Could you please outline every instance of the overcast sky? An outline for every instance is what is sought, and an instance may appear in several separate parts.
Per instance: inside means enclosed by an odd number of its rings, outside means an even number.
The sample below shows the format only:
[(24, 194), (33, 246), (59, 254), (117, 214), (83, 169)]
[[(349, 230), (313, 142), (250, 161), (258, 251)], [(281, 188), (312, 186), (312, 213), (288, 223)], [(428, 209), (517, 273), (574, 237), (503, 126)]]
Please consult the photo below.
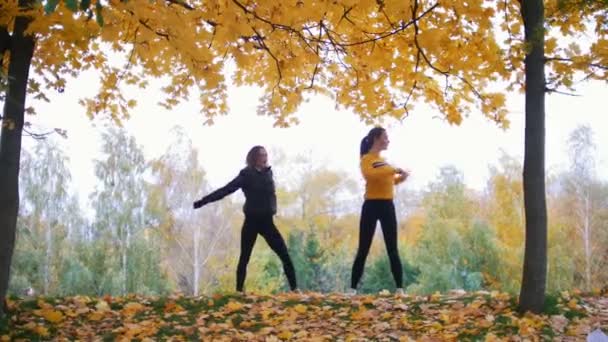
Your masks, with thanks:
[[(270, 148), (278, 147), (291, 154), (311, 151), (317, 162), (326, 164), (328, 168), (346, 171), (359, 181), (358, 156), (359, 141), (371, 127), (362, 123), (357, 116), (348, 111), (338, 111), (330, 99), (320, 96), (302, 105), (297, 115), (301, 122), (298, 126), (287, 128), (274, 128), (272, 118), (256, 115), (256, 108), (261, 90), (249, 87), (237, 88), (229, 87), (229, 115), (218, 118), (213, 126), (205, 126), (196, 98), (169, 111), (157, 105), (160, 94), (154, 87), (136, 93), (139, 103), (132, 113), (132, 118), (124, 124), (143, 148), (147, 158), (153, 158), (163, 154), (170, 140), (170, 130), (174, 125), (182, 126), (200, 153), (200, 160), (213, 187), (221, 186), (234, 177), (243, 164), (246, 152), (254, 145), (261, 144)], [(504, 131), (478, 113), (473, 113), (459, 126), (452, 126), (438, 118), (439, 114), (421, 103), (402, 123), (395, 122), (386, 125), (391, 143), (384, 155), (392, 164), (411, 170), (411, 177), (404, 187), (419, 188), (434, 180), (441, 166), (453, 165), (463, 172), (466, 185), (481, 191), (487, 183), (489, 165), (497, 163), (501, 149), (523, 161), (524, 125), (524, 95), (515, 94), (508, 97), (511, 127)], [(36, 123), (39, 130), (56, 127), (68, 130), (68, 139), (58, 139), (71, 160), (72, 176), (82, 199), (86, 200), (96, 181), (92, 166), (92, 159), (98, 157), (101, 147), (99, 123), (89, 121), (77, 99), (94, 94), (98, 82), (88, 74), (70, 82), (63, 93), (50, 94), (51, 103), (33, 103), (39, 115), (27, 119)], [(547, 96), (547, 172), (556, 172), (567, 168), (566, 142), (571, 130), (582, 124), (592, 125), (597, 148), (597, 172), (604, 180), (608, 174), (608, 140), (606, 100), (606, 84), (597, 82), (585, 84), (578, 88), (579, 97), (553, 95)], [(25, 138), (25, 147), (34, 143), (31, 138)]]

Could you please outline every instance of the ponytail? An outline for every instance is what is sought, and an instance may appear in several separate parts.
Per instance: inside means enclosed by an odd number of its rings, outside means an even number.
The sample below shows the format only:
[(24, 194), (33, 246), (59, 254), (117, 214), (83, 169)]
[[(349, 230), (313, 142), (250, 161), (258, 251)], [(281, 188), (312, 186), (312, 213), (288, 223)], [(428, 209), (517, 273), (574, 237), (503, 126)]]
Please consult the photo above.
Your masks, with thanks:
[(360, 156), (364, 156), (363, 155), (368, 153), (372, 147), (376, 139), (381, 136), (385, 129), (379, 126), (375, 126), (377, 127), (372, 128), (365, 137), (361, 140), (360, 147)]
[(369, 136), (365, 136), (361, 141), (360, 146), (360, 156), (362, 156), (367, 153), (368, 153), (372, 146), (372, 142), (370, 142)]

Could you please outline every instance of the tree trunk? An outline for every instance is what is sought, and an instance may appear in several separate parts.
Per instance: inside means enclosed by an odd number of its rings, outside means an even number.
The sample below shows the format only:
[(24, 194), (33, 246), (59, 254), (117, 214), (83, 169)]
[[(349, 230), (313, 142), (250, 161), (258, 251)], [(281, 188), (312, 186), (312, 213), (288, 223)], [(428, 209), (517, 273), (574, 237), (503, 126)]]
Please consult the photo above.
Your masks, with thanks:
[(0, 26), (0, 60), (2, 60), (5, 52), (8, 50), (11, 38), (5, 26)]
[(48, 296), (49, 292), (52, 257), (52, 232), (50, 223), (43, 223), (45, 226), (45, 236), (46, 254), (44, 262), (44, 274), (43, 293)]
[(544, 5), (542, 0), (520, 0), (525, 32), (525, 40), (529, 47), (525, 59), (525, 117), (525, 148), (523, 178), (523, 185), (526, 225), (524, 263), (522, 284), (519, 301), (519, 312), (529, 311), (539, 313), (544, 309), (547, 263), (547, 217), (545, 183), (545, 109), (544, 105), (545, 95), (544, 55)]
[(583, 220), (584, 234), (583, 234), (585, 254), (585, 282), (586, 290), (589, 291), (591, 290), (591, 258), (592, 254), (591, 247), (591, 219), (590, 196), (589, 191), (585, 191)]
[(129, 227), (127, 227), (126, 230), (126, 234), (124, 246), (122, 254), (122, 267), (123, 275), (122, 294), (125, 295), (127, 294), (127, 290), (130, 290), (130, 287), (128, 285), (128, 255), (130, 247), (130, 240), (131, 236)]
[(201, 228), (198, 224), (194, 234), (194, 239), (193, 243), (194, 249), (193, 253), (194, 257), (194, 261), (193, 265), (194, 269), (193, 285), (193, 296), (199, 296), (200, 272), (201, 267), (200, 262), (201, 255), (200, 257), (200, 233)]
[[(4, 316), (4, 305), (9, 283), (11, 262), (15, 243), (16, 226), (19, 206), (19, 191), (18, 186), (21, 145), (27, 83), (29, 75), (29, 69), (34, 49), (34, 40), (32, 36), (23, 36), (30, 22), (29, 18), (18, 16), (15, 21), (14, 31), (11, 37), (9, 46), (10, 56), (8, 73), (9, 79), (4, 105), (2, 125), (0, 140), (0, 190), (0, 241), (0, 317)], [(20, 0), (18, 6), (25, 7), (30, 1)]]

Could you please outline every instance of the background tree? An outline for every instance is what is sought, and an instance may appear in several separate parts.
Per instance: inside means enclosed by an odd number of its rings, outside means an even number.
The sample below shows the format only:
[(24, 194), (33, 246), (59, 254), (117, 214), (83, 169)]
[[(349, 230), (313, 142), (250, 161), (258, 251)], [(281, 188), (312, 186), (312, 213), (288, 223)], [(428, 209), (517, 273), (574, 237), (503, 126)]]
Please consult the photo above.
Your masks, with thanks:
[(521, 284), (522, 263), (523, 259), (525, 223), (523, 189), (521, 171), (522, 167), (520, 162), (513, 157), (502, 152), (497, 166), (490, 166), (490, 178), (487, 186), (486, 209), (487, 213), (484, 218), (495, 230), (502, 263), (501, 271), (498, 275), (503, 288), (514, 293), (518, 290)]
[[(112, 292), (124, 294), (138, 291), (149, 292), (138, 287), (146, 285), (138, 281), (134, 268), (133, 258), (138, 252), (147, 254), (158, 253), (159, 249), (150, 243), (144, 244), (140, 243), (141, 239), (146, 240), (146, 229), (150, 227), (146, 214), (146, 204), (148, 197), (148, 187), (144, 179), (146, 165), (143, 153), (133, 138), (127, 135), (124, 129), (110, 128), (102, 134), (104, 159), (95, 161), (95, 173), (99, 180), (96, 190), (91, 196), (92, 204), (95, 211), (95, 236), (101, 239), (107, 239), (106, 249), (101, 251), (111, 260), (108, 272), (113, 274)], [(159, 280), (163, 278), (163, 273), (158, 267), (158, 258), (148, 258), (138, 258), (153, 265), (145, 266), (140, 264), (136, 267), (152, 267), (157, 268), (153, 273)], [(157, 288), (148, 290), (156, 293), (161, 290), (159, 281)]]
[(41, 140), (35, 144), (32, 152), (24, 154), (22, 167), (25, 171), (21, 174), (22, 194), (22, 203), (19, 224), (19, 235), (21, 240), (17, 247), (14, 267), (20, 271), (13, 279), (11, 289), (17, 293), (22, 293), (26, 289), (31, 287), (35, 292), (47, 295), (56, 292), (60, 285), (59, 270), (63, 263), (70, 255), (70, 243), (77, 233), (77, 225), (80, 219), (77, 199), (69, 193), (71, 177), (68, 167), (68, 158), (54, 140)]
[(169, 144), (166, 152), (152, 163), (155, 179), (153, 187), (155, 202), (151, 204), (157, 214), (157, 223), (166, 244), (165, 256), (168, 260), (167, 268), (179, 289), (185, 293), (198, 296), (212, 284), (217, 283), (217, 279), (221, 278), (217, 271), (228, 267), (229, 256), (237, 252), (238, 246), (236, 235), (237, 229), (234, 219), (238, 209), (229, 198), (217, 203), (210, 204), (201, 211), (192, 211), (192, 201), (210, 192), (210, 186), (206, 183), (204, 172), (200, 165), (197, 152), (193, 148), (192, 143), (180, 128), (174, 128), (174, 141)]
[(562, 186), (564, 198), (563, 207), (567, 225), (572, 227), (572, 234), (577, 242), (581, 247), (574, 250), (580, 252), (573, 256), (576, 263), (576, 269), (582, 270), (581, 275), (582, 283), (578, 285), (589, 292), (595, 285), (601, 287), (595, 279), (602, 273), (598, 267), (602, 266), (601, 258), (602, 242), (605, 235), (601, 228), (604, 223), (601, 219), (602, 212), (606, 205), (605, 193), (606, 187), (597, 177), (595, 167), (595, 145), (593, 139), (593, 130), (587, 126), (579, 126), (571, 132), (568, 143), (568, 147), (570, 158), (570, 165), (562, 180)]

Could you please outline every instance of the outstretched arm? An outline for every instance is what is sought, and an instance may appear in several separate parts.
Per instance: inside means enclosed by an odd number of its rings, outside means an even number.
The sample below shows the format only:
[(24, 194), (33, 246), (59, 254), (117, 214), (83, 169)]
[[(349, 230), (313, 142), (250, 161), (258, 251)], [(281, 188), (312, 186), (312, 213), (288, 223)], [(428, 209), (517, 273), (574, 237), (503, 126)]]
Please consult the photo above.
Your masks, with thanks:
[(206, 204), (214, 202), (220, 200), (229, 195), (233, 193), (243, 186), (243, 177), (242, 173), (238, 173), (240, 174), (223, 187), (216, 190), (199, 200), (194, 202), (193, 206), (195, 210), (196, 209), (201, 207)]

